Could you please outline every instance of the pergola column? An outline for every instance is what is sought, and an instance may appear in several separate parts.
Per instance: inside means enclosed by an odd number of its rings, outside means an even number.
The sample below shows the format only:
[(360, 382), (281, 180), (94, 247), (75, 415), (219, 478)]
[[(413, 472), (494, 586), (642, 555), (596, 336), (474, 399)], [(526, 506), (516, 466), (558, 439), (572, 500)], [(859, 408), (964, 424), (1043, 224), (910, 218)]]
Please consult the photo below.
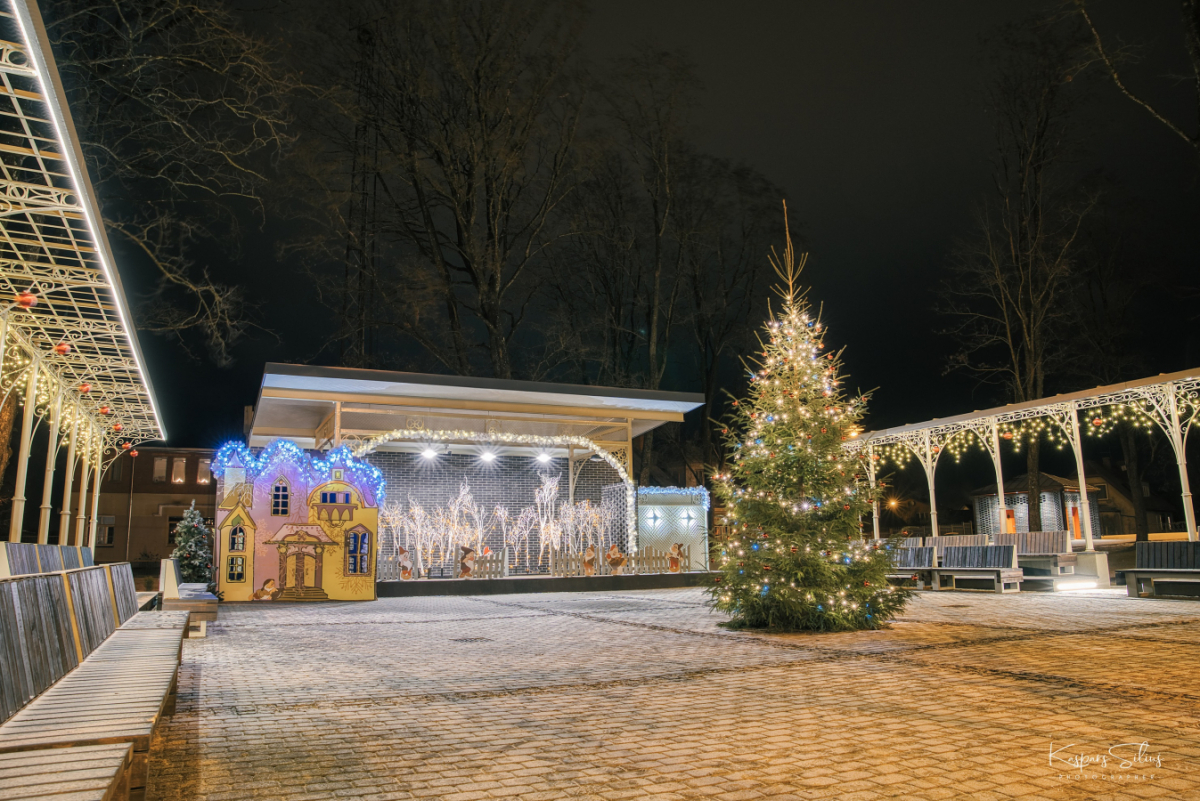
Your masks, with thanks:
[(20, 542), (26, 497), (25, 491), (36, 404), (36, 393), (39, 361), (35, 356), (28, 368), (25, 398), (20, 436), (16, 480), (12, 502), (9, 538), (10, 542)]
[[(102, 476), (102, 466), (103, 438), (97, 442), (93, 472), (93, 485), (91, 503), (91, 510), (88, 541), (94, 547), (96, 537), (98, 521), (98, 505), (100, 493), (100, 484)], [(126, 540), (126, 546), (127, 552), (130, 540), (131, 531), (127, 531)]]
[(872, 458), (873, 454), (873, 449), (868, 445), (866, 462), (869, 485), (872, 491), (872, 510), (873, 536), (875, 540), (880, 540), (880, 512), (879, 499), (875, 492), (876, 488), (876, 476), (874, 463)]
[(90, 453), (85, 452), (80, 455), (80, 464), (81, 478), (78, 493), (76, 528), (76, 542), (82, 546), (94, 547), (93, 543), (89, 542), (86, 537), (86, 516), (88, 483), (91, 464)]
[[(59, 545), (71, 545), (70, 529), (71, 505), (71, 496), (76, 465), (77, 442), (79, 433), (79, 419), (80, 411), (77, 405), (72, 413), (72, 421), (69, 433), (69, 442), (66, 463), (65, 481), (62, 499), (62, 507), (60, 511), (59, 538)], [(79, 539), (75, 539), (75, 545), (81, 544)]]
[(41, 544), (48, 544), (48, 538), (52, 507), (52, 500), (53, 482), (59, 442), (62, 405), (62, 396), (61, 392), (57, 395), (50, 412), (48, 426), (48, 441), (44, 476), (42, 500), (39, 510), (38, 537), (37, 541)]
[(1090, 504), (1087, 492), (1079, 422), (1078, 407), (1074, 401), (1065, 407), (1063, 414), (1071, 441), (1075, 456), (1078, 477), (1079, 491), (1079, 504), (1081, 524), (1085, 539), (1085, 551), (1094, 552), (1093, 532), (1091, 527)]
[(939, 535), (935, 488), (935, 478), (936, 466), (940, 453), (933, 452), (929, 429), (922, 431), (924, 452), (921, 461), (926, 473), (930, 500), (931, 533), (934, 538)]
[[(991, 418), (990, 425), (991, 453), (996, 479), (998, 503), (998, 532), (1006, 534), (1007, 526), (1007, 514), (999, 440), (998, 423), (996, 418)], [(993, 537), (991, 542), (997, 541)]]
[(1183, 430), (1180, 419), (1177, 394), (1173, 385), (1169, 390), (1169, 406), (1171, 429), (1170, 434), (1173, 448), (1176, 454), (1177, 466), (1181, 482), (1183, 507), (1188, 537), (1189, 542), (1196, 542), (1198, 538), (1196, 519), (1187, 471), (1186, 454), (1186, 435)]

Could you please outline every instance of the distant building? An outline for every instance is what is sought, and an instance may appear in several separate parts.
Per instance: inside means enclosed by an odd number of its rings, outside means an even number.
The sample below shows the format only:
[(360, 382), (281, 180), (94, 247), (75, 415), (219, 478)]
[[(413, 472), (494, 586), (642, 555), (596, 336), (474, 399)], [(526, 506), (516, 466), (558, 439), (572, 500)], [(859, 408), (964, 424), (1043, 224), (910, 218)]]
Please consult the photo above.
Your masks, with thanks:
[[(1039, 473), (1041, 531), (1071, 531), (1074, 538), (1084, 538), (1079, 518), (1081, 513), (1079, 483), (1077, 479), (1054, 476), (1046, 473)], [(1028, 475), (1022, 475), (1005, 480), (1006, 525), (1004, 530), (1009, 533), (1029, 531)], [(997, 484), (993, 483), (970, 492), (977, 533), (982, 534), (1000, 534), (998, 515)], [(1102, 536), (1100, 517), (1100, 502), (1102, 498), (1100, 487), (1090, 477), (1087, 488), (1093, 537)]]
[(96, 562), (134, 561), (156, 561), (169, 555), (174, 548), (174, 528), (193, 501), (210, 527), (216, 514), (216, 482), (211, 470), (213, 450), (140, 446), (136, 458), (123, 453), (110, 466), (101, 483), (95, 553)]
[[(1088, 483), (1098, 487), (1100, 495), (1100, 514), (1101, 528), (1104, 536), (1136, 534), (1136, 524), (1127, 475), (1114, 468), (1108, 463), (1085, 462), (1085, 467)], [(1142, 487), (1145, 503), (1148, 531), (1153, 532), (1171, 531), (1171, 517), (1175, 510), (1171, 503), (1160, 497), (1151, 495), (1149, 485), (1143, 481)]]

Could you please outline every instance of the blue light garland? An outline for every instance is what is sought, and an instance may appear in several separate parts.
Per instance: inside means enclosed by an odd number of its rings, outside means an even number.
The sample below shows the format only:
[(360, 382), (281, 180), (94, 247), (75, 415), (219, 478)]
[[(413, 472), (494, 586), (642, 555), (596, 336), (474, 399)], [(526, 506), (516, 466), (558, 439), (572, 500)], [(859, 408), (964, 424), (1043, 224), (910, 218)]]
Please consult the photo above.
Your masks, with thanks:
[(369, 488), (374, 492), (374, 506), (383, 502), (386, 483), (383, 474), (378, 468), (354, 457), (349, 448), (343, 445), (328, 451), (323, 458), (311, 456), (291, 441), (279, 439), (272, 442), (256, 456), (252, 450), (239, 441), (226, 442), (216, 453), (211, 466), (214, 474), (225, 470), (236, 461), (245, 468), (247, 479), (254, 480), (266, 470), (279, 463), (297, 464), (306, 478), (315, 484), (329, 481), (334, 467), (347, 470), (355, 484)]
[(708, 511), (710, 507), (710, 495), (708, 490), (703, 487), (638, 487), (638, 495), (685, 495), (700, 499), (704, 510)]

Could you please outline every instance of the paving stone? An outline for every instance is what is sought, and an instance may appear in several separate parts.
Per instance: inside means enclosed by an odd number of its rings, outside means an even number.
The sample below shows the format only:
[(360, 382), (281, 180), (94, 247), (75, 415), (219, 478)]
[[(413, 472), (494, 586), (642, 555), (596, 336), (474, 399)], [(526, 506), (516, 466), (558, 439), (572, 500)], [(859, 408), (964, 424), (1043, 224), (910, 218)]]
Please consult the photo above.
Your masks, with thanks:
[[(366, 801), (400, 799), (851, 798), (1200, 798), (1199, 695), (1192, 677), (1200, 652), (1200, 603), (1127, 598), (1122, 591), (999, 596), (967, 593), (919, 593), (902, 618), (885, 631), (821, 635), (777, 635), (723, 630), (699, 589), (611, 593), (388, 599), (367, 603), (229, 605), (204, 640), (186, 640), (176, 712), (151, 747), (149, 798), (163, 801), (340, 798)], [(1050, 763), (1051, 742), (1074, 753), (1103, 754), (1114, 744), (1144, 742), (1163, 765), (1126, 770)]]

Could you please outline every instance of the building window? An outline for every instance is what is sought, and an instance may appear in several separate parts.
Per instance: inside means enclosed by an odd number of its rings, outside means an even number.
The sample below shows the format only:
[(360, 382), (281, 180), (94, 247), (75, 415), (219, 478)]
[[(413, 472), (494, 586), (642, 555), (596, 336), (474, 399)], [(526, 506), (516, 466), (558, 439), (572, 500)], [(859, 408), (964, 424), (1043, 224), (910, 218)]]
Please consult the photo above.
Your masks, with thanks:
[(245, 582), (245, 556), (231, 556), (228, 558), (227, 579), (230, 582)]
[(177, 484), (181, 484), (185, 483), (186, 477), (186, 467), (187, 459), (178, 457), (173, 460), (171, 475), (171, 483)]
[(210, 484), (212, 479), (211, 468), (211, 459), (200, 459), (198, 463), (196, 483), (202, 485)]
[(351, 504), (351, 492), (346, 492), (342, 493), (338, 492), (323, 492), (320, 494), (321, 504)]
[(98, 547), (112, 547), (115, 535), (115, 525), (103, 525), (98, 527), (96, 545)]
[(183, 520), (183, 516), (172, 516), (168, 518), (168, 536), (167, 538), (168, 544), (174, 545), (177, 541), (176, 533), (176, 529), (179, 523)]
[(352, 531), (347, 536), (347, 575), (360, 575), (369, 573), (370, 567), (370, 533), (365, 531)]
[(281, 479), (274, 484), (272, 495), (272, 516), (285, 516), (289, 514), (289, 488), (286, 482)]
[(108, 470), (108, 481), (113, 482), (120, 482), (122, 477), (122, 468), (123, 460), (119, 459), (114, 459)]
[(244, 528), (241, 526), (234, 526), (229, 533), (229, 551), (233, 552), (245, 550), (245, 543), (246, 537)]
[(167, 475), (167, 458), (160, 456), (153, 459), (153, 470), (152, 481), (158, 483), (165, 482)]

